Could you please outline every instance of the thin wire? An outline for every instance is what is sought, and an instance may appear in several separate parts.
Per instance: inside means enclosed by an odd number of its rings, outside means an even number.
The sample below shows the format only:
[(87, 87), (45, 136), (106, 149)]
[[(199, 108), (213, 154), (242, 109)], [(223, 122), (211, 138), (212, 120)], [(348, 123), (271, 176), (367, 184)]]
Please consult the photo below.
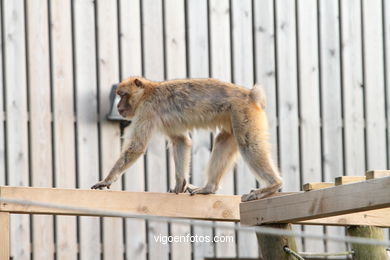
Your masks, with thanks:
[[(83, 215), (79, 213), (82, 213), (86, 215), (128, 218), (136, 218), (161, 222), (172, 222), (180, 224), (189, 224), (204, 227), (231, 229), (244, 232), (255, 232), (278, 236), (285, 236), (323, 240), (334, 241), (339, 242), (372, 245), (376, 245), (390, 247), (390, 240), (380, 240), (358, 237), (343, 236), (345, 237), (322, 234), (314, 234), (303, 231), (299, 231), (286, 230), (261, 226), (255, 226), (247, 227), (249, 226), (227, 225), (225, 224), (207, 221), (202, 221), (202, 222), (177, 218), (152, 215), (131, 214), (120, 211), (103, 210), (80, 207), (50, 203), (26, 200), (5, 198), (0, 198), (0, 203), (17, 204), (31, 206), (36, 206), (46, 208), (58, 209), (66, 211), (74, 212), (74, 215)], [(25, 211), (16, 212), (10, 211), (10, 213), (33, 214), (33, 212), (29, 213)], [(73, 215), (68, 213), (65, 215)], [(55, 214), (62, 215), (57, 213)]]
[(300, 255), (304, 257), (308, 257), (329, 256), (343, 256), (352, 255), (353, 253), (353, 251), (346, 251), (344, 252), (326, 252), (319, 253), (309, 252), (299, 252)]
[(296, 252), (288, 247), (289, 246), (284, 246), (283, 249), (286, 253), (290, 254), (296, 258), (296, 259), (301, 260), (306, 260)]

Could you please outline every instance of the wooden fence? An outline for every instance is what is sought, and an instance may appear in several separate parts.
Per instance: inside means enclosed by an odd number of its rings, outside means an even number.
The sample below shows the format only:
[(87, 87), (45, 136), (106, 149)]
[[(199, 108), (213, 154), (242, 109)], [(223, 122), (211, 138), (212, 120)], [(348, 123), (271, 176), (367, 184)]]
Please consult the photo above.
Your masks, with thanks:
[[(368, 169), (389, 169), (390, 105), (390, 2), (386, 0), (175, 0), (71, 0), (2, 0), (0, 7), (1, 36), (0, 63), (0, 121), (0, 185), (72, 188), (88, 188), (107, 173), (120, 152), (121, 144), (119, 124), (105, 120), (110, 108), (109, 94), (111, 85), (131, 75), (141, 75), (154, 80), (191, 77), (212, 77), (234, 82), (249, 88), (256, 82), (264, 84), (268, 99), (268, 111), (274, 155), (278, 162), (285, 181), (283, 191), (298, 191), (304, 182), (328, 181), (339, 175), (356, 175)], [(124, 259), (201, 259), (205, 256), (254, 257), (258, 255), (255, 235), (201, 227), (156, 223), (152, 221), (63, 216), (32, 216), (18, 215), (11, 218), (11, 255), (16, 259), (78, 259)], [(166, 192), (173, 182), (173, 164), (164, 137), (156, 137), (152, 142), (145, 157), (137, 162), (114, 188), (135, 191)], [(212, 133), (197, 131), (192, 133), (193, 144), (192, 183), (200, 186), (205, 180), (204, 171), (210, 151)], [(236, 237), (235, 244), (179, 243), (166, 246), (153, 242), (154, 234), (189, 234), (232, 235)], [(220, 194), (241, 194), (256, 186), (256, 182), (240, 159), (236, 168), (226, 178)], [(303, 240), (297, 245), (305, 251), (344, 250), (344, 244)], [(304, 226), (305, 231), (344, 235), (344, 229), (336, 227)]]

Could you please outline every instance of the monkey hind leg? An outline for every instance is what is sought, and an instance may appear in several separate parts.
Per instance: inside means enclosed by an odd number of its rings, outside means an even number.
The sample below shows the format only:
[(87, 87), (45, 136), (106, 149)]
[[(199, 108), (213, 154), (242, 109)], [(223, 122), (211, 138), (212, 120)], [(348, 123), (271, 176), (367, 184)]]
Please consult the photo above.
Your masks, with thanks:
[(235, 140), (233, 134), (223, 131), (216, 136), (215, 142), (208, 167), (207, 174), (208, 179), (207, 184), (203, 187), (199, 188), (193, 187), (188, 187), (188, 191), (192, 194), (213, 194), (218, 190), (220, 182), (223, 177), (233, 166), (238, 152), (238, 148)]
[(241, 154), (244, 160), (250, 167), (251, 171), (259, 182), (266, 185), (260, 189), (253, 190), (248, 194), (242, 195), (242, 201), (247, 201), (259, 199), (269, 196), (278, 191), (282, 185), (282, 180), (278, 170), (271, 157), (270, 146), (268, 142), (267, 120), (264, 111), (257, 112), (252, 110), (247, 110), (236, 113), (232, 121), (233, 131)]

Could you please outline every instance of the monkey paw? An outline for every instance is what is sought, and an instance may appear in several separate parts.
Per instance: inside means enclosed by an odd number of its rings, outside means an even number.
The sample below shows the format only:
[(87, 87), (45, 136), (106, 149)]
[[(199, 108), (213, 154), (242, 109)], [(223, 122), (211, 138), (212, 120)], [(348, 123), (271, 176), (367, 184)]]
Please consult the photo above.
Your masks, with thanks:
[(90, 188), (93, 189), (104, 189), (102, 188), (107, 187), (107, 189), (110, 189), (110, 187), (112, 183), (112, 182), (105, 181), (101, 181), (97, 183)]
[(246, 194), (242, 195), (241, 200), (243, 202), (244, 202), (261, 199), (267, 197), (273, 193), (275, 192), (265, 192), (265, 190), (263, 189), (252, 189), (249, 194)]
[(215, 190), (214, 190), (207, 186), (203, 187), (200, 188), (195, 186), (191, 185), (193, 187), (187, 187), (186, 191), (188, 191), (191, 195), (200, 194), (206, 195), (209, 194), (215, 194)]
[(170, 193), (174, 193), (179, 194), (177, 193), (182, 193), (186, 192), (187, 188), (187, 183), (185, 179), (181, 181), (176, 181), (176, 184), (174, 189), (170, 189), (169, 191)]

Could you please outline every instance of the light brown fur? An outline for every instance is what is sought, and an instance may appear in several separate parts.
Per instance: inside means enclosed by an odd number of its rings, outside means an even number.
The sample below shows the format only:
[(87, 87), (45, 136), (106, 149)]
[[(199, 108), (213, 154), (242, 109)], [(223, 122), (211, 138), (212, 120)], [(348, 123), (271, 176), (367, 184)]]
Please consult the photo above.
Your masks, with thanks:
[[(239, 151), (257, 179), (265, 181), (267, 186), (250, 192), (242, 197), (243, 201), (258, 199), (276, 192), (281, 186), (282, 182), (277, 168), (271, 158), (268, 141), (267, 118), (264, 111), (265, 99), (262, 89), (257, 86), (251, 90), (232, 84), (213, 79), (188, 79), (159, 82), (150, 81), (141, 77), (132, 77), (120, 83), (116, 93), (122, 97), (117, 110), (127, 119), (132, 120), (129, 144), (106, 178), (92, 187), (94, 189), (108, 187), (145, 152), (148, 143), (154, 132), (159, 131), (169, 137), (173, 145), (173, 153), (176, 169), (176, 185), (173, 191), (177, 193), (188, 191), (192, 194), (206, 194), (215, 193), (224, 175), (234, 164), (235, 159)], [(208, 181), (204, 187), (198, 188), (187, 183), (189, 171), (191, 148), (191, 140), (188, 136), (188, 132), (196, 128), (217, 129), (221, 130), (216, 138), (208, 168)]]

